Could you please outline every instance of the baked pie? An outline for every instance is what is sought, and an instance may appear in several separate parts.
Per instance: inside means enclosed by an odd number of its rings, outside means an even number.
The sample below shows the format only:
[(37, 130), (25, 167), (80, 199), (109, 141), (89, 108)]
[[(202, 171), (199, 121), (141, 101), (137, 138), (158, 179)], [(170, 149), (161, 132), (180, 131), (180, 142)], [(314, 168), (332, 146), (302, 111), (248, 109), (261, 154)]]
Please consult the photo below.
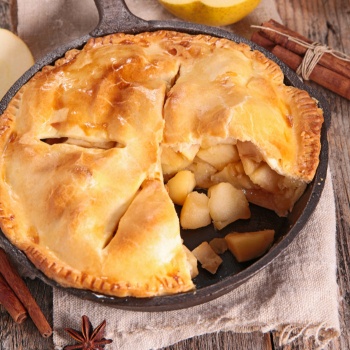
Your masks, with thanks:
[(14, 97), (0, 119), (1, 175), (0, 193), (1, 227), (5, 235), (45, 274), (62, 285), (86, 289), (114, 296), (150, 297), (194, 290), (188, 253), (181, 240), (179, 219), (166, 188), (166, 182), (184, 168), (194, 173), (197, 187), (206, 189), (220, 182), (226, 182), (243, 191), (249, 201), (273, 210), (279, 215), (286, 216), (314, 176), (319, 161), (322, 112), (308, 93), (283, 84), (284, 76), (278, 65), (245, 44), (203, 35), (194, 36), (177, 32), (158, 31), (133, 35), (119, 33), (92, 39), (80, 50), (71, 50), (53, 65), (45, 67), (26, 83)]

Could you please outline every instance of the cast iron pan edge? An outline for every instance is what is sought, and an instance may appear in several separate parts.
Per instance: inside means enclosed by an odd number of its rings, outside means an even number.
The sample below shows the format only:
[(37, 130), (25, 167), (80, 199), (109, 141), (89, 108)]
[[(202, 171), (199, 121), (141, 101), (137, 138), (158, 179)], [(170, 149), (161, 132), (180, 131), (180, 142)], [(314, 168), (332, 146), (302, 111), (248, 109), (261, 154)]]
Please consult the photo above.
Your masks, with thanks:
[(10, 243), (1, 231), (0, 239), (6, 251), (10, 253), (11, 259), (24, 267), (31, 276), (35, 276), (49, 285), (63, 289), (81, 298), (107, 304), (121, 309), (137, 311), (166, 311), (190, 307), (210, 301), (231, 291), (246, 281), (274, 260), (294, 239), (302, 229), (317, 205), (323, 189), (327, 173), (328, 159), (328, 151), (327, 132), (330, 122), (330, 114), (328, 104), (320, 93), (303, 84), (295, 73), (268, 51), (252, 42), (235, 34), (216, 27), (205, 26), (186, 22), (174, 21), (146, 21), (131, 14), (123, 0), (95, 0), (100, 18), (100, 22), (94, 31), (61, 47), (50, 53), (39, 61), (22, 76), (11, 88), (0, 102), (0, 115), (5, 110), (9, 102), (18, 90), (37, 72), (46, 65), (51, 64), (72, 48), (80, 48), (91, 38), (119, 32), (134, 34), (148, 31), (165, 30), (171, 30), (194, 34), (205, 34), (228, 39), (233, 41), (246, 43), (251, 47), (262, 52), (269, 58), (279, 64), (286, 78), (286, 83), (308, 91), (319, 103), (324, 112), (325, 122), (322, 128), (321, 142), (322, 148), (319, 165), (314, 179), (291, 213), (297, 216), (297, 220), (289, 225), (287, 233), (280, 241), (273, 246), (267, 254), (237, 274), (226, 277), (212, 285), (197, 289), (196, 291), (174, 295), (149, 298), (118, 298), (101, 295), (89, 291), (63, 287), (47, 277), (32, 264), (23, 253)]

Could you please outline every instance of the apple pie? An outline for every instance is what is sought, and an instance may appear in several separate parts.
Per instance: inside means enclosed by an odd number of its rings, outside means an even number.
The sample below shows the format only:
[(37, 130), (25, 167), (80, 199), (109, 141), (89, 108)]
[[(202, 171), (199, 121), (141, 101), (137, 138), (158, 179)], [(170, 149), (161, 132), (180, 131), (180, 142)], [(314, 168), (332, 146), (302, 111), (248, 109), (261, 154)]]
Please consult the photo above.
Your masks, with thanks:
[(1, 229), (11, 242), (25, 253), (35, 266), (61, 285), (85, 289), (119, 297), (147, 297), (178, 293), (193, 290), (193, 257), (181, 240), (179, 219), (165, 183), (183, 169), (194, 174), (196, 188), (207, 189), (219, 183), (229, 183), (244, 194), (249, 202), (274, 210), (280, 216), (286, 216), (313, 177), (319, 163), (320, 137), (323, 115), (315, 100), (306, 92), (284, 84), (284, 76), (278, 65), (245, 44), (203, 35), (191, 35), (167, 30), (133, 35), (119, 33), (89, 40), (81, 50), (73, 49), (52, 65), (46, 66), (26, 83), (12, 99), (0, 120), (1, 176), (0, 191)]

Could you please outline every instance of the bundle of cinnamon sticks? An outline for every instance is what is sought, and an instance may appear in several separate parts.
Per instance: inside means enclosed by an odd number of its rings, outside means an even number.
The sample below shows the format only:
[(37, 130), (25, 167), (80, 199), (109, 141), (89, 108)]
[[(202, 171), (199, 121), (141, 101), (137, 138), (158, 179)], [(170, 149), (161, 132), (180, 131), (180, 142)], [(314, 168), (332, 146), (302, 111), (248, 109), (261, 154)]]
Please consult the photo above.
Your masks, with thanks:
[[(309, 39), (273, 20), (270, 20), (262, 24), (257, 32), (253, 33), (251, 40), (271, 52), (283, 62), (292, 69), (296, 71), (301, 64), (308, 49), (306, 44), (313, 44)], [(325, 52), (321, 57), (312, 71), (309, 77), (311, 80), (345, 98), (350, 100), (350, 61), (330, 52)]]
[(16, 323), (22, 323), (27, 317), (28, 313), (42, 336), (47, 337), (51, 336), (52, 332), (52, 329), (32, 295), (24, 282), (9, 260), (4, 250), (0, 247), (0, 302), (9, 313)]

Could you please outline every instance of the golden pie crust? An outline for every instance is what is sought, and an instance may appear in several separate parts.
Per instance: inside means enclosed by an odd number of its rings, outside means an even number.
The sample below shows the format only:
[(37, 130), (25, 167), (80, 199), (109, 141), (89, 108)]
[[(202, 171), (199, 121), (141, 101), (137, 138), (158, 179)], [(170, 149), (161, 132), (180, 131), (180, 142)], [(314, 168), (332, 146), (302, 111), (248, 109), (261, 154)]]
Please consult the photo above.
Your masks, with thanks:
[[(114, 34), (90, 40), (82, 50), (71, 50), (53, 66), (46, 66), (19, 90), (0, 119), (1, 174), (0, 195), (1, 227), (6, 236), (46, 275), (64, 285), (121, 297), (128, 296), (145, 297), (186, 292), (195, 288), (181, 240), (179, 220), (164, 184), (164, 177), (170, 177), (182, 168), (194, 166), (198, 149), (220, 144), (235, 144), (243, 160), (266, 164), (276, 175), (278, 186), (271, 191), (243, 176), (248, 185), (241, 185), (252, 202), (263, 205), (267, 203), (280, 215), (286, 215), (314, 175), (319, 161), (322, 112), (308, 93), (283, 84), (283, 74), (278, 66), (259, 52), (244, 44), (202, 35), (193, 36), (177, 32), (158, 31), (136, 35)], [(177, 164), (176, 157), (184, 161)]]

